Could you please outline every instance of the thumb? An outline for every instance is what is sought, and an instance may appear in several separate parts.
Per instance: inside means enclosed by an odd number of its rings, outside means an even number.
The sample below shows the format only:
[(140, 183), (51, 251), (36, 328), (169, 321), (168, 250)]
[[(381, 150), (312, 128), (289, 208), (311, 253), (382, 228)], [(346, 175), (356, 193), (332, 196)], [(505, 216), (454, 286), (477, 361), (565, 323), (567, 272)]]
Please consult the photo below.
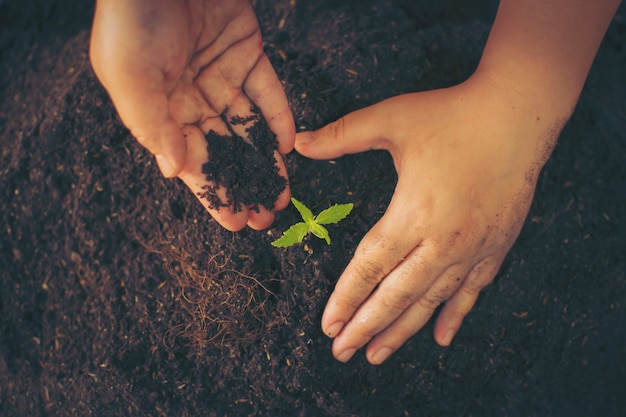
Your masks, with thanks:
[(129, 68), (123, 66), (112, 64), (107, 67), (101, 65), (101, 59), (96, 59), (92, 53), (92, 60), (94, 71), (107, 91), (123, 123), (137, 140), (143, 146), (155, 156), (162, 173), (165, 177), (176, 177), (183, 168), (186, 154), (186, 142), (181, 129), (177, 123), (172, 117), (169, 110), (169, 102), (163, 86), (162, 75), (153, 69), (137, 66)]
[(137, 98), (138, 92), (127, 92), (123, 94), (110, 95), (123, 122), (129, 129), (138, 142), (154, 155), (161, 171), (164, 176), (169, 178), (178, 176), (183, 168), (186, 159), (187, 143), (179, 126), (169, 113), (169, 105), (166, 95), (161, 93), (141, 94), (141, 98)]
[[(167, 177), (176, 177), (183, 168), (186, 152), (186, 142), (180, 127), (170, 114), (165, 75), (160, 69), (164, 66), (154, 59), (154, 55), (144, 50), (144, 43), (140, 42), (142, 38), (133, 4), (124, 2), (120, 3), (99, 2), (97, 6), (90, 41), (89, 54), (94, 72), (107, 91), (122, 121), (140, 143), (155, 156), (163, 175)], [(122, 10), (118, 10), (116, 6), (122, 6)]]
[(384, 101), (374, 105), (355, 111), (317, 130), (298, 133), (296, 137), (295, 148), (300, 154), (313, 159), (331, 159), (345, 155), (377, 149), (388, 149), (388, 131), (386, 122), (390, 119), (390, 107), (388, 102)]

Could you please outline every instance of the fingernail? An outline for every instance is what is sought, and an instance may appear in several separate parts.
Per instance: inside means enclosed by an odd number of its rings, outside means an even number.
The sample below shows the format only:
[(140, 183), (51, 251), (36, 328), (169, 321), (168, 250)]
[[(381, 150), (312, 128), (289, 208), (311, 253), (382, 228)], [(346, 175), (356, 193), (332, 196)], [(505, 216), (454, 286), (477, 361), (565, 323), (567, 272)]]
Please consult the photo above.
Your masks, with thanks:
[(356, 351), (356, 349), (354, 348), (349, 348), (340, 353), (336, 356), (336, 359), (341, 362), (345, 362), (349, 361)]
[(372, 364), (377, 365), (381, 364), (393, 353), (392, 349), (387, 347), (384, 347), (380, 349), (375, 353), (374, 353), (371, 359)]
[(163, 176), (168, 178), (172, 176), (174, 169), (174, 167), (170, 159), (165, 157), (165, 156), (158, 154), (154, 156), (156, 157), (155, 158)]
[(337, 322), (335, 323), (329, 327), (329, 329), (326, 333), (328, 337), (333, 338), (337, 336), (345, 324), (341, 322)]
[(443, 346), (449, 346), (451, 343), (453, 338), (454, 338), (456, 331), (456, 329), (449, 328), (446, 332), (441, 342)]

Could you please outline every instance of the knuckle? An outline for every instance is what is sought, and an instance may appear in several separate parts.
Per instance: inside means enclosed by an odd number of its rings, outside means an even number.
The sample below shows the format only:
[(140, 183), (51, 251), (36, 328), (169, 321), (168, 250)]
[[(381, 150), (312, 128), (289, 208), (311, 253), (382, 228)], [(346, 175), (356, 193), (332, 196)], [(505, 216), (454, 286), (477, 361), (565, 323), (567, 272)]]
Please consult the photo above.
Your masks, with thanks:
[(358, 282), (361, 287), (372, 288), (378, 284), (379, 284), (383, 276), (386, 275), (386, 270), (383, 264), (379, 262), (375, 261), (368, 261), (364, 262), (360, 262), (355, 265), (355, 274), (358, 278)]
[(326, 132), (327, 136), (334, 140), (340, 140), (344, 137), (345, 127), (345, 122), (343, 118), (342, 118), (330, 123), (326, 127)]
[(465, 285), (459, 290), (461, 290), (463, 294), (467, 299), (471, 299), (476, 298), (482, 289), (482, 287), (479, 288), (478, 286), (470, 285)]
[(488, 280), (474, 280), (466, 282), (468, 283), (462, 287), (463, 290), (467, 295), (476, 297), (484, 288), (490, 284), (491, 280), (487, 281)]
[(382, 305), (386, 308), (392, 310), (404, 311), (414, 304), (415, 300), (415, 295), (411, 292), (399, 289), (395, 289), (389, 291), (381, 297), (381, 301)]
[(425, 310), (430, 311), (434, 311), (444, 300), (443, 296), (439, 294), (426, 294), (419, 298), (416, 302), (421, 305)]
[(140, 145), (147, 149), (151, 152), (154, 145), (154, 141), (143, 129), (135, 128), (130, 128), (130, 132)]
[(347, 307), (353, 311), (356, 311), (362, 304), (363, 303), (363, 299), (354, 296), (348, 295), (342, 299), (341, 303), (343, 308)]
[(498, 271), (501, 262), (498, 262), (495, 258), (490, 256), (477, 263), (471, 270), (467, 276), (465, 287), (466, 291), (472, 291), (474, 294), (479, 292), (493, 281)]
[(447, 318), (451, 324), (450, 328), (451, 327), (456, 327), (457, 329), (460, 328), (465, 318), (469, 313), (470, 309), (466, 311), (458, 309), (457, 309), (447, 312)]
[(380, 329), (370, 325), (368, 325), (364, 323), (364, 325), (359, 329), (358, 334), (358, 335), (361, 340), (365, 340), (369, 341), (370, 340), (380, 333)]

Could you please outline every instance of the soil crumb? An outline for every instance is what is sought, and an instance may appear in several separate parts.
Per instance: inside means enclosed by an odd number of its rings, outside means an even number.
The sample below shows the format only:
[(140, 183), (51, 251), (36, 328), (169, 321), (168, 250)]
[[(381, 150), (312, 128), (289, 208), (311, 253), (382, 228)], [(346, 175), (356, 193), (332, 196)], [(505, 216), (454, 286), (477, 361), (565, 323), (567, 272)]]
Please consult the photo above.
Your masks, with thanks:
[[(220, 135), (214, 131), (210, 131), (206, 136), (208, 147), (209, 161), (202, 166), (202, 171), (211, 184), (204, 187), (205, 192), (198, 194), (202, 198), (206, 198), (212, 207), (217, 208), (231, 206), (235, 212), (241, 211), (242, 204), (259, 212), (259, 205), (271, 211), (277, 198), (286, 186), (287, 180), (280, 174), (274, 154), (278, 147), (276, 136), (270, 129), (258, 108), (252, 107), (250, 116), (245, 117), (235, 116), (228, 120), (226, 115), (221, 116), (229, 129), (229, 135)], [(248, 141), (234, 131), (231, 126), (252, 124), (244, 130), (248, 137)], [(226, 201), (221, 200), (217, 192), (222, 187), (226, 193)]]

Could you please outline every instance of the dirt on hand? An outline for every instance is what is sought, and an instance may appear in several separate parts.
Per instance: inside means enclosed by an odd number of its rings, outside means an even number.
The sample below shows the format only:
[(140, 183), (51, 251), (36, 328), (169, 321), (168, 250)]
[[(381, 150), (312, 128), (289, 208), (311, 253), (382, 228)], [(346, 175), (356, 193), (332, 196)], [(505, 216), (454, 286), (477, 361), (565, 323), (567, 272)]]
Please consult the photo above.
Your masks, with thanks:
[[(285, 187), (287, 182), (285, 178), (280, 175), (275, 156), (278, 146), (274, 135), (269, 128), (258, 108), (252, 107), (250, 116), (245, 117), (235, 116), (230, 118), (223, 116), (223, 121), (229, 129), (229, 135), (221, 135), (211, 130), (206, 136), (208, 147), (209, 161), (202, 166), (202, 171), (210, 185), (204, 186), (204, 192), (198, 195), (208, 200), (211, 207), (216, 208), (231, 206), (234, 212), (240, 212), (242, 205), (258, 211), (260, 206), (272, 211), (276, 200)], [(250, 125), (244, 129), (248, 137), (243, 138), (232, 129), (232, 125)], [(222, 201), (216, 191), (221, 188), (225, 189), (226, 201)]]

